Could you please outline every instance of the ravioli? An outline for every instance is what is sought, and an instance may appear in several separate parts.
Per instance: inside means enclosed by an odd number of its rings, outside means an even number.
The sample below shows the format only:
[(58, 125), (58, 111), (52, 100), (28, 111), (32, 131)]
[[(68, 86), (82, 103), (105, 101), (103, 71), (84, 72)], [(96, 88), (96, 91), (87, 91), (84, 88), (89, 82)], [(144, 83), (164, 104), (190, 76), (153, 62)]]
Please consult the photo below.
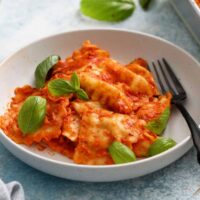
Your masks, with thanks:
[[(15, 93), (6, 112), (0, 118), (0, 127), (5, 133), (9, 137), (17, 143), (31, 146), (36, 145), (39, 150), (49, 148), (54, 151), (62, 154), (73, 160), (75, 163), (89, 165), (104, 165), (113, 164), (114, 162), (108, 150), (110, 145), (115, 141), (121, 142), (132, 150), (138, 158), (147, 157), (150, 145), (156, 140), (158, 136), (146, 127), (148, 122), (159, 117), (166, 108), (170, 108), (171, 98), (171, 94), (160, 95), (156, 86), (155, 81), (151, 73), (148, 69), (148, 64), (144, 59), (138, 58), (128, 64), (122, 64), (111, 58), (108, 52), (87, 41), (86, 41), (79, 50), (74, 51), (73, 54), (64, 60), (60, 60), (50, 71), (45, 83), (45, 87), (39, 89), (28, 85), (15, 89)], [(45, 98), (47, 102), (47, 107), (44, 121), (40, 128), (34, 133), (24, 135), (20, 129), (17, 121), (19, 110), (28, 96), (39, 96)], [(59, 78), (66, 80), (69, 85), (72, 73), (76, 73), (80, 84), (80, 88), (87, 93), (89, 100), (85, 101), (80, 99), (76, 92), (74, 92), (58, 97), (52, 95), (48, 89), (48, 82)]]

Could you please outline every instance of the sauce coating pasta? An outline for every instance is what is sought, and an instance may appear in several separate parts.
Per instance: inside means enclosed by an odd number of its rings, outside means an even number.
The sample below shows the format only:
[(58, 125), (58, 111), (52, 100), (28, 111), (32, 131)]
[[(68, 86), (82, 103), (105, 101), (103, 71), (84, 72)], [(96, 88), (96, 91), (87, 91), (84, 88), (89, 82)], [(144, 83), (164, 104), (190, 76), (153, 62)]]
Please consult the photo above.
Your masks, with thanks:
[[(146, 125), (150, 121), (158, 118), (166, 108), (170, 107), (171, 94), (160, 95), (151, 72), (148, 71), (147, 63), (143, 58), (138, 58), (126, 65), (124, 65), (111, 58), (108, 52), (99, 48), (88, 41), (86, 41), (79, 50), (73, 52), (72, 56), (64, 60), (59, 60), (48, 75), (45, 87), (38, 89), (28, 85), (15, 89), (15, 93), (5, 114), (0, 117), (0, 128), (13, 140), (19, 144), (24, 144), (29, 146), (36, 145), (42, 150), (48, 147), (54, 151), (58, 152), (74, 160), (75, 164), (100, 165), (113, 164), (114, 162), (108, 151), (109, 146), (115, 141), (119, 141), (129, 147), (135, 154), (139, 158), (147, 157), (150, 145), (159, 137), (156, 134), (147, 129)], [(17, 120), (19, 111), (25, 99), (30, 96), (41, 96), (47, 100), (47, 106), (45, 118), (43, 124), (35, 133), (23, 135), (18, 125)], [(61, 78), (68, 81), (73, 73), (76, 72), (80, 81), (80, 85), (87, 93), (89, 97), (88, 101), (79, 100), (76, 95), (72, 94), (56, 97), (49, 93), (47, 85), (49, 81), (55, 80)]]

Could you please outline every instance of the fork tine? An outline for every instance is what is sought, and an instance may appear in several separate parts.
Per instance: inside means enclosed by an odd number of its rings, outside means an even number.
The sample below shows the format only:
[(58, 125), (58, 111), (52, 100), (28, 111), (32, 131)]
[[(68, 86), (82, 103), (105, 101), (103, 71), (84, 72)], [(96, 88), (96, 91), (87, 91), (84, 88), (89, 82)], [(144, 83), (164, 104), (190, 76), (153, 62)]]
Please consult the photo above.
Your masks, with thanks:
[(162, 58), (164, 65), (165, 63), (166, 69), (167, 69), (170, 76), (172, 80), (173, 80), (177, 90), (179, 93), (186, 94), (186, 93), (180, 82), (173, 71), (169, 64), (164, 57), (163, 60)]
[(160, 61), (159, 60), (157, 61), (160, 68), (163, 76), (165, 80), (165, 82), (166, 82), (169, 89), (174, 95), (176, 92), (173, 88), (170, 82), (167, 77), (166, 72), (164, 70), (162, 65)]
[(153, 68), (155, 72), (155, 74), (159, 84), (162, 91), (162, 93), (166, 93), (166, 90), (163, 84), (161, 79), (160, 78), (159, 74), (154, 62), (152, 62)]

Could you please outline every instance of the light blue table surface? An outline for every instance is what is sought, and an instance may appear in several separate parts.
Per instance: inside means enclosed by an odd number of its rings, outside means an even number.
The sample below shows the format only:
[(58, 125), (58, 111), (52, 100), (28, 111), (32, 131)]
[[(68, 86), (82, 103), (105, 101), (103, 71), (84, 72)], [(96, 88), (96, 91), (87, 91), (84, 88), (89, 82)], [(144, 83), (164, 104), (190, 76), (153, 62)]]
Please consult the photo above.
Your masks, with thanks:
[[(0, 60), (4, 58), (9, 54), (24, 45), (32, 41), (50, 34), (76, 29), (101, 27), (108, 28), (123, 28), (131, 30), (136, 30), (156, 35), (166, 39), (183, 48), (192, 54), (196, 59), (200, 61), (200, 49), (174, 11), (171, 6), (169, 0), (155, 0), (148, 12), (144, 12), (138, 6), (135, 13), (126, 21), (119, 23), (109, 23), (99, 22), (82, 17), (79, 11), (79, 0), (7, 0), (3, 0), (0, 5)], [(64, 199), (74, 200), (78, 199), (85, 200), (100, 200), (104, 199), (109, 200), (113, 199), (134, 200), (138, 199), (145, 200), (171, 200), (200, 199), (200, 193), (197, 192), (200, 187), (200, 167), (196, 161), (196, 155), (194, 149), (191, 150), (184, 156), (171, 165), (151, 174), (135, 179), (124, 181), (108, 183), (88, 183), (65, 180), (42, 173), (28, 166), (16, 158), (10, 153), (0, 143), (0, 177), (3, 181), (8, 182), (14, 180), (21, 182), (25, 191), (26, 199), (43, 200), (66, 200)]]

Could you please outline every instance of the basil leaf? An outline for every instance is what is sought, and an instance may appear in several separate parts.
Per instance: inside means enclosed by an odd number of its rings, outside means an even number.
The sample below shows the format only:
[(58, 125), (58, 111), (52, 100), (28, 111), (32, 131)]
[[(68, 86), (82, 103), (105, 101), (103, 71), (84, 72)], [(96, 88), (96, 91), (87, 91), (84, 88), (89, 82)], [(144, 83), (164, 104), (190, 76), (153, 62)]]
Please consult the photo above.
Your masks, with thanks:
[(70, 80), (71, 85), (76, 89), (79, 89), (80, 87), (80, 82), (78, 77), (76, 73), (73, 73)]
[(80, 7), (81, 12), (85, 15), (92, 18), (103, 21), (107, 21), (114, 22), (121, 21), (127, 18), (132, 14), (135, 9), (135, 5), (133, 1), (134, 0), (81, 0)]
[(57, 79), (50, 81), (48, 84), (48, 91), (49, 91), (51, 95), (55, 96), (59, 97), (57, 96), (62, 96), (67, 95), (71, 93), (74, 93), (75, 91), (74, 87), (70, 84), (70, 82), (63, 79)]
[(79, 89), (79, 91), (78, 89), (76, 93), (78, 97), (79, 98), (83, 100), (88, 100), (89, 98), (87, 94), (83, 89)]
[(176, 145), (176, 142), (173, 140), (174, 139), (161, 137), (159, 138), (150, 146), (149, 151), (149, 156), (153, 156), (160, 153), (165, 151), (171, 148)]
[(43, 98), (38, 96), (31, 96), (26, 99), (21, 108), (18, 115), (18, 124), (20, 129), (23, 133), (25, 135), (35, 132), (42, 124), (44, 120), (46, 111), (46, 99)]
[(80, 82), (78, 77), (76, 73), (73, 73), (71, 77), (70, 82), (63, 79), (57, 79), (53, 80), (48, 83), (48, 91), (54, 96), (64, 96), (68, 94), (73, 93), (77, 95), (79, 99), (88, 100), (89, 98), (87, 94), (84, 90), (80, 88)]
[(139, 0), (139, 2), (141, 6), (143, 9), (147, 9), (152, 0)]
[(166, 127), (170, 114), (170, 109), (168, 108), (166, 108), (162, 114), (161, 114), (159, 118), (148, 122), (146, 126), (146, 128), (153, 132), (153, 133), (157, 133), (155, 134), (159, 135), (163, 132)]
[(38, 65), (35, 71), (36, 85), (37, 88), (41, 88), (44, 87), (47, 75), (50, 69), (61, 59), (60, 57), (56, 55), (53, 55), (48, 57)]
[(129, 148), (125, 145), (120, 142), (116, 141), (114, 142), (110, 145), (110, 146), (108, 150), (114, 162), (117, 164), (125, 163), (135, 161), (136, 159), (134, 152)]

